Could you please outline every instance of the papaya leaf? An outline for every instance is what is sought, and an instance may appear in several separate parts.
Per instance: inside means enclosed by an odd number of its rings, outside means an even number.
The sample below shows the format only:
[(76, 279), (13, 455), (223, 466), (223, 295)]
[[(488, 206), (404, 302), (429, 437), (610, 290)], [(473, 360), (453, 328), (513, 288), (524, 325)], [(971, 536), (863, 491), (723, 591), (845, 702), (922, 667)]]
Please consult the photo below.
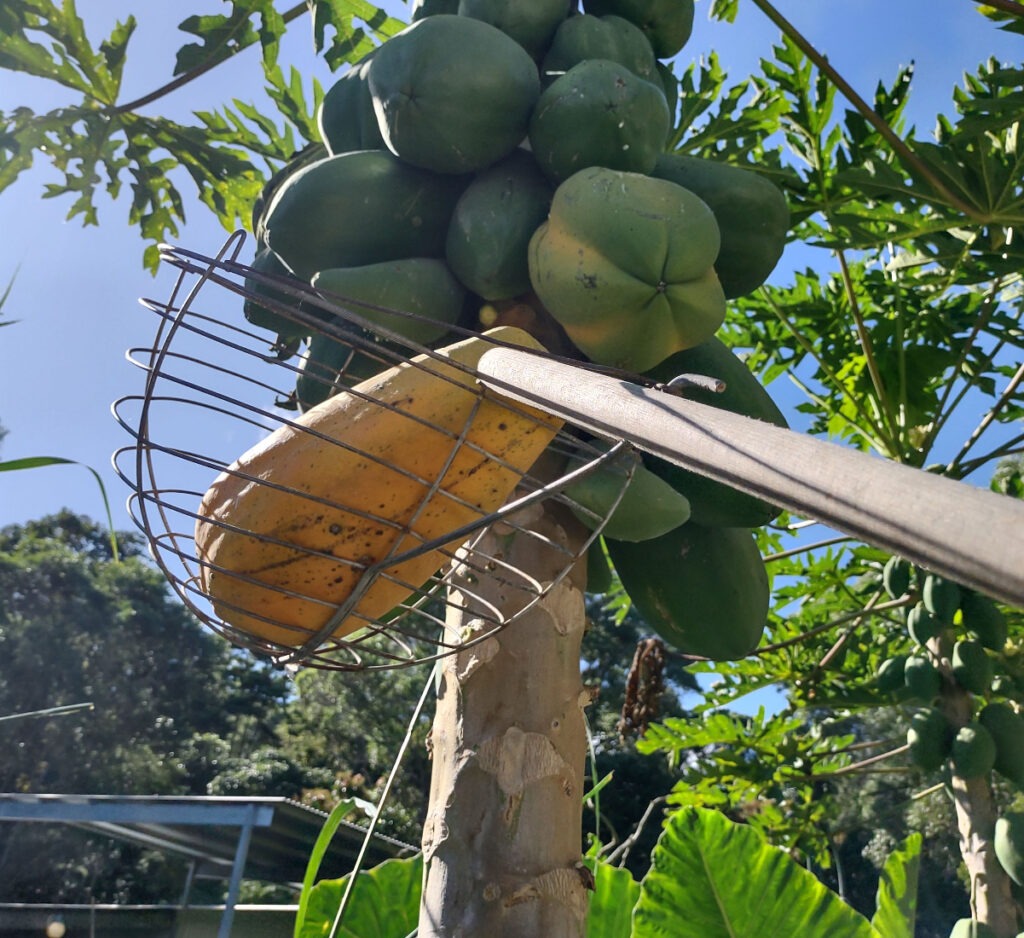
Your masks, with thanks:
[[(257, 41), (262, 44), (265, 61), (271, 64), (276, 60), (278, 40), (284, 31), (284, 23), (270, 0), (232, 0), (232, 9), (229, 15), (192, 15), (179, 24), (179, 29), (199, 38), (201, 42), (184, 45), (177, 53), (174, 75), (179, 75), (223, 61)], [(259, 29), (254, 28), (252, 20), (257, 14), (262, 22)]]
[(338, 938), (404, 938), (415, 931), (418, 919), (422, 874), (422, 855), (413, 858), (387, 860), (372, 869), (359, 873), (339, 928), (332, 932), (348, 878), (321, 881), (310, 891), (302, 928), (295, 930), (295, 938), (324, 938), (332, 934)]
[[(333, 71), (343, 64), (357, 61), (375, 48), (371, 35), (383, 41), (396, 34), (406, 27), (406, 23), (390, 15), (367, 0), (313, 0), (314, 50), (319, 53), (323, 51), (326, 62)], [(328, 46), (327, 37), (328, 26), (334, 30), (334, 40)], [(357, 25), (360, 20), (367, 28)]]
[(652, 857), (653, 865), (641, 884), (641, 892), (634, 914), (633, 938), (734, 938), (755, 935), (770, 938), (799, 935), (803, 938), (882, 938), (871, 924), (783, 851), (770, 846), (751, 828), (733, 823), (717, 811), (692, 808), (679, 811), (669, 818)]
[(902, 849), (893, 852), (887, 859), (881, 873), (877, 894), (876, 911), (871, 924), (884, 938), (914, 938), (917, 904), (922, 838), (919, 833), (913, 833), (907, 838)]
[(628, 870), (599, 862), (594, 869), (595, 885), (590, 897), (587, 925), (587, 938), (631, 938), (633, 910), (640, 895), (640, 885)]

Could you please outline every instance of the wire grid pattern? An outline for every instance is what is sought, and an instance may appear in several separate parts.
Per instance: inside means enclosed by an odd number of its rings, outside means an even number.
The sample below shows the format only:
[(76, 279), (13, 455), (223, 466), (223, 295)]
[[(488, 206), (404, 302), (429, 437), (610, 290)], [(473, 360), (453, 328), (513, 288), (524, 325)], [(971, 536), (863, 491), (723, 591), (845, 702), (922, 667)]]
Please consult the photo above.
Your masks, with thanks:
[[(520, 420), (547, 424), (547, 416), (500, 396), (471, 380), (474, 372), (346, 309), (340, 300), (298, 283), (263, 275), (237, 260), (245, 235), (232, 235), (214, 258), (169, 245), (161, 248), (162, 261), (178, 271), (168, 299), (140, 301), (158, 320), (153, 345), (129, 349), (128, 360), (144, 372), (144, 392), (123, 397), (113, 405), (115, 417), (135, 440), (114, 455), (115, 469), (132, 490), (128, 503), (130, 515), (147, 537), (152, 555), (180, 598), (202, 621), (230, 641), (278, 663), (344, 670), (396, 668), (431, 660), (484, 640), (528, 611), (569, 572), (594, 541), (625, 490), (636, 466), (635, 454), (620, 442), (587, 441), (563, 426), (536, 465), (545, 464), (543, 476), (514, 465), (471, 438), (472, 424), (482, 408), (497, 401)], [(427, 479), (347, 443), (344, 434), (330, 437), (307, 425), (294, 409), (295, 387), (304, 365), (243, 319), (242, 306), (248, 299), (298, 323), (306, 335), (321, 333), (344, 343), (362, 375), (369, 360), (379, 371), (403, 364), (471, 389), (475, 400), (461, 428), (435, 426), (374, 395), (376, 386), (349, 375), (345, 362), (336, 373), (315, 378), (385, 416), (387, 410), (421, 422), (424, 433), (445, 433), (451, 449), (433, 478)], [(346, 491), (317, 492), (246, 471), (239, 455), (286, 428), (337, 452), (339, 460), (355, 458), (384, 485), (409, 480), (420, 492), (418, 504), (403, 516), (376, 515), (363, 504), (345, 504)], [(295, 541), (287, 531), (239, 528), (229, 515), (215, 517), (202, 510), (204, 495), (219, 476), (301, 508), (371, 522), (385, 547), (379, 556), (353, 558)], [(525, 537), (542, 538), (523, 519), (544, 500), (558, 500), (586, 520), (589, 536), (573, 550), (544, 537), (539, 546), (565, 555), (558, 577), (543, 583), (482, 547), (483, 534), (497, 522)], [(259, 540), (268, 551), (357, 581), (351, 591), (339, 597), (268, 581), (263, 571), (227, 569), (198, 547), (197, 529), (218, 535)], [(441, 486), (456, 460), (468, 456), (477, 464), (497, 464), (519, 481), (508, 501), (487, 511)], [(564, 487), (614, 459), (620, 486), (603, 518), (568, 497)], [(422, 535), (416, 525), (440, 500), (461, 523)], [(384, 583), (403, 598), (385, 613), (370, 616), (359, 605)], [(500, 578), (508, 608), (498, 608), (470, 586), (481, 577)], [(252, 599), (212, 601), (208, 587), (215, 576), (226, 577)], [(446, 622), (448, 606), (473, 605), (472, 630), (456, 633)], [(285, 621), (274, 614), (283, 599), (305, 610), (299, 621)], [(423, 582), (409, 581), (404, 575), (418, 558), (432, 571)], [(454, 327), (445, 344), (478, 334)]]

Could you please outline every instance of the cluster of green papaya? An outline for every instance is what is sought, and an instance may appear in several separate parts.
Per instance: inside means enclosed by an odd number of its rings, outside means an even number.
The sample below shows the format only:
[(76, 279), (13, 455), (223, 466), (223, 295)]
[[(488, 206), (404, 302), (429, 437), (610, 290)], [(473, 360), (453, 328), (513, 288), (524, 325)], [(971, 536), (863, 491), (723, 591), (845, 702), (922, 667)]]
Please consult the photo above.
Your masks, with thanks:
[[(453, 328), (523, 324), (553, 351), (664, 383), (682, 373), (708, 374), (724, 383), (725, 392), (683, 391), (706, 403), (785, 426), (782, 414), (744, 363), (714, 336), (724, 321), (727, 299), (750, 292), (764, 282), (781, 256), (790, 222), (786, 199), (762, 174), (713, 161), (666, 151), (680, 88), (666, 62), (686, 44), (693, 24), (693, 0), (584, 0), (580, 11), (575, 0), (417, 0), (410, 24), (349, 69), (326, 93), (318, 119), (325, 149), (286, 167), (271, 183), (256, 212), (257, 273), (298, 280), (354, 312), (369, 325), (357, 330), (349, 318), (334, 318), (322, 334), (288, 314), (279, 281), (253, 280), (245, 312), (251, 323), (277, 332), (279, 347), (304, 350), (294, 401), (303, 410), (383, 368), (374, 351), (401, 341), (418, 347), (440, 344)], [(608, 554), (636, 605), (663, 637), (692, 654), (715, 658), (742, 656), (756, 646), (767, 617), (768, 580), (750, 529), (774, 519), (777, 508), (654, 457), (613, 460), (568, 491), (584, 519), (596, 517), (630, 480), (605, 533)]]
[[(892, 599), (918, 599), (907, 607), (905, 625), (913, 651), (884, 660), (875, 675), (877, 690), (901, 700), (926, 704), (913, 716), (907, 738), (911, 760), (924, 770), (936, 770), (948, 761), (952, 770), (963, 778), (975, 778), (994, 770), (1017, 785), (1024, 785), (1024, 720), (1008, 702), (997, 698), (1017, 690), (1008, 676), (995, 674), (997, 657), (1007, 642), (1007, 623), (1001, 611), (993, 600), (942, 576), (918, 568), (895, 555), (882, 568), (882, 586)], [(970, 694), (976, 712), (969, 722), (954, 726), (947, 717), (941, 698), (958, 692)]]

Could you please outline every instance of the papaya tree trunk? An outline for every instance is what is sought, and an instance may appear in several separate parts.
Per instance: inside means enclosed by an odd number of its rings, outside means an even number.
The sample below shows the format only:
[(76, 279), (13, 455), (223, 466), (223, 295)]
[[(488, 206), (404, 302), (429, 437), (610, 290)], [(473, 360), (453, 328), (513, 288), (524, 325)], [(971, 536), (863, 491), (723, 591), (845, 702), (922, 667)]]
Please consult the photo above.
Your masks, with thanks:
[[(585, 564), (580, 564), (536, 605), (495, 635), (443, 660), (431, 744), (433, 765), (430, 797), (423, 838), (425, 869), (418, 938), (583, 938), (588, 898), (581, 861), (582, 800), (586, 747), (583, 707), (587, 701), (580, 676), (580, 647), (585, 624), (584, 597)], [(479, 576), (480, 564), (466, 550), (460, 555), (450, 591), (448, 626), (458, 634), (471, 634), (481, 613), (480, 598), (510, 615), (526, 605), (528, 597), (499, 572), (503, 563), (522, 571), (542, 585), (551, 583), (567, 563), (568, 555), (547, 545), (560, 543), (575, 554), (585, 538), (575, 521), (550, 503), (527, 508), (515, 521), (531, 533), (500, 523), (488, 531), (477, 555), (501, 560), (491, 576)]]

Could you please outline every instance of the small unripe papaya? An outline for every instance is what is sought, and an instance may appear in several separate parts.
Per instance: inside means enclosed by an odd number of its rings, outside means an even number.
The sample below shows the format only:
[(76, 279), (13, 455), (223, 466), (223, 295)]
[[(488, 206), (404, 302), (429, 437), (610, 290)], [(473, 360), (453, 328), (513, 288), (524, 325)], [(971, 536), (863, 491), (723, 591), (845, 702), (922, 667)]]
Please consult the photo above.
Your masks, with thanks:
[(960, 604), (961, 592), (959, 585), (953, 581), (932, 573), (928, 573), (925, 578), (922, 595), (925, 607), (941, 622), (946, 625), (952, 624), (954, 616)]
[(996, 748), (995, 770), (1011, 781), (1019, 785), (1024, 784), (1024, 719), (1009, 706), (999, 702), (990, 702), (981, 710), (977, 721), (988, 730), (994, 740)]
[(906, 659), (904, 670), (904, 683), (912, 697), (926, 701), (930, 701), (940, 693), (942, 680), (941, 675), (930, 659), (922, 655), (912, 655)]
[(905, 684), (905, 667), (907, 660), (907, 655), (897, 655), (882, 662), (876, 673), (876, 685), (879, 691), (886, 693), (893, 693), (903, 688)]
[(975, 694), (984, 694), (990, 690), (993, 676), (993, 662), (981, 644), (972, 640), (962, 640), (955, 643), (952, 659), (952, 669), (954, 677), (961, 686)]
[(1019, 886), (1024, 886), (1024, 814), (1016, 813), (1008, 813), (996, 821), (994, 837), (994, 849), (1000, 865), (1010, 878)]
[(960, 605), (963, 627), (985, 647), (997, 652), (1002, 650), (1007, 640), (1008, 630), (1005, 618), (994, 602), (986, 596), (972, 591), (964, 590), (961, 595)]
[(934, 615), (926, 609), (923, 603), (919, 603), (910, 610), (907, 617), (907, 624), (908, 632), (916, 643), (922, 646), (926, 645), (929, 640), (933, 638), (941, 631), (942, 625)]
[(893, 554), (883, 567), (883, 586), (887, 594), (893, 599), (897, 599), (906, 594), (911, 582), (911, 565), (901, 557)]
[(960, 728), (953, 740), (951, 751), (953, 764), (956, 774), (967, 780), (985, 775), (992, 770), (996, 760), (997, 753), (995, 741), (987, 729), (979, 723), (970, 723)]
[(911, 761), (918, 767), (926, 771), (938, 769), (949, 755), (952, 735), (950, 724), (942, 712), (935, 708), (930, 708), (916, 712), (911, 720), (911, 725), (907, 733), (907, 739)]

